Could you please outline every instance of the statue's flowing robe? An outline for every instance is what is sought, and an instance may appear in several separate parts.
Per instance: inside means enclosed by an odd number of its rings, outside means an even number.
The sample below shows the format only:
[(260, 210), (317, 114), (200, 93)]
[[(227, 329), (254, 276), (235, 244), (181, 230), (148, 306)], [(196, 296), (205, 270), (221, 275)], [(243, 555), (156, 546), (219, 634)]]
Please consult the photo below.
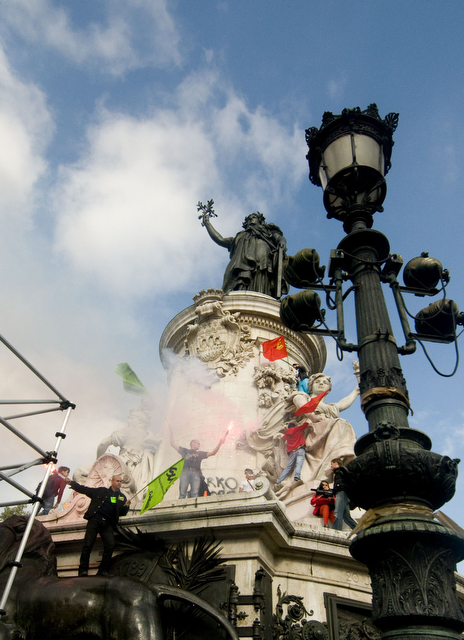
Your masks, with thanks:
[[(246, 230), (240, 232), (233, 238), (227, 238), (230, 255), (230, 261), (224, 274), (223, 289), (226, 293), (236, 290), (249, 290), (275, 296), (277, 290), (278, 252), (278, 241), (282, 236), (278, 227), (272, 224), (266, 225), (249, 225)], [(288, 293), (288, 284), (282, 279), (282, 293)]]
[(319, 422), (314, 423), (310, 422), (310, 426), (306, 434), (306, 458), (301, 477), (303, 481), (316, 480), (321, 480), (329, 477), (332, 473), (330, 462), (335, 458), (342, 458), (345, 464), (354, 458), (354, 447), (356, 440), (356, 436), (350, 423), (346, 420), (339, 417), (340, 412), (336, 404), (320, 402), (314, 414), (323, 419)]
[[(340, 412), (336, 404), (320, 402), (315, 412), (316, 416), (322, 418), (319, 422), (313, 423), (307, 414), (303, 414), (291, 421), (297, 424), (310, 423), (305, 432), (306, 451), (305, 460), (300, 478), (306, 483), (314, 482), (326, 479), (332, 475), (330, 461), (335, 458), (343, 458), (344, 465), (354, 458), (354, 446), (357, 438), (351, 425), (348, 421), (340, 417)], [(248, 444), (251, 448), (268, 456), (274, 451), (274, 457), (283, 469), (286, 463), (282, 461), (285, 449), (281, 441), (276, 441), (283, 431), (283, 426), (302, 405), (307, 403), (310, 399), (309, 395), (301, 391), (293, 393), (269, 411), (259, 429), (247, 437)]]

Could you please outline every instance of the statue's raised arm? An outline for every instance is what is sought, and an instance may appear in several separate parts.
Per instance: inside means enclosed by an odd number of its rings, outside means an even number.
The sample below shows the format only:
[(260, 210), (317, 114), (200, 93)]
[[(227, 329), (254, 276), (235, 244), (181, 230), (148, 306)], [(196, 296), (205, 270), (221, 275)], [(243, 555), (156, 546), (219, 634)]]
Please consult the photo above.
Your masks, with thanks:
[(209, 200), (205, 206), (200, 201), (196, 209), (201, 212), (199, 217), (201, 224), (205, 226), (211, 238), (219, 245), (228, 249), (230, 254), (230, 261), (226, 269), (222, 288), (226, 294), (232, 291), (254, 291), (266, 294), (276, 298), (288, 292), (288, 285), (282, 276), (282, 264), (286, 249), (286, 241), (280, 228), (272, 223), (266, 223), (264, 215), (259, 212), (252, 213), (245, 218), (243, 229), (234, 237), (223, 238), (210, 223), (210, 217), (217, 217), (212, 206), (215, 201)]
[(210, 219), (217, 216), (212, 206), (214, 204), (214, 200), (210, 199), (205, 206), (202, 202), (198, 202), (197, 207), (197, 211), (201, 211), (201, 213), (198, 217), (201, 221), (201, 225), (206, 228), (210, 236), (215, 243), (228, 249), (229, 251), (234, 239), (235, 238), (223, 238), (212, 225)]

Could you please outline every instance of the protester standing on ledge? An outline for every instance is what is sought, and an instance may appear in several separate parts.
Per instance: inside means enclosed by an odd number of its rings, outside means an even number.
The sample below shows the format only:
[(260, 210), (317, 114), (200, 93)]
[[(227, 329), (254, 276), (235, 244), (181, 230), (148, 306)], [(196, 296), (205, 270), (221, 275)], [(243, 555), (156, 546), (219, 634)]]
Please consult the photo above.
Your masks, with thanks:
[(88, 520), (81, 554), (78, 573), (80, 577), (88, 576), (90, 554), (99, 533), (103, 543), (103, 554), (97, 575), (106, 577), (111, 576), (108, 572), (113, 551), (115, 546), (114, 529), (118, 523), (119, 517), (127, 514), (130, 504), (125, 495), (120, 492), (123, 479), (121, 475), (114, 475), (111, 480), (110, 488), (102, 487), (89, 487), (81, 485), (74, 481), (67, 481), (73, 490), (88, 496), (91, 500), (89, 507), (83, 518)]
[(341, 474), (337, 473), (337, 470), (343, 466), (341, 458), (336, 458), (331, 461), (331, 467), (334, 473), (334, 482), (335, 508), (334, 513), (335, 519), (332, 525), (332, 529), (338, 530), (342, 530), (344, 520), (352, 530), (358, 523), (350, 516), (349, 499), (345, 491), (342, 483)]
[(179, 484), (179, 499), (185, 499), (189, 488), (188, 497), (198, 497), (201, 481), (202, 474), (201, 469), (201, 464), (202, 460), (215, 455), (218, 451), (220, 447), (225, 441), (227, 434), (222, 438), (214, 449), (208, 452), (200, 451), (200, 441), (195, 439), (190, 442), (190, 449), (185, 448), (176, 444), (171, 430), (170, 439), (170, 444), (185, 460)]
[[(52, 473), (49, 477), (47, 483), (43, 496), (43, 510), (41, 514), (40, 512), (36, 515), (47, 515), (51, 509), (56, 509), (60, 503), (65, 488), (67, 483), (66, 480), (69, 476), (70, 470), (68, 467), (60, 466), (56, 474)], [(38, 490), (40, 486), (36, 489)]]

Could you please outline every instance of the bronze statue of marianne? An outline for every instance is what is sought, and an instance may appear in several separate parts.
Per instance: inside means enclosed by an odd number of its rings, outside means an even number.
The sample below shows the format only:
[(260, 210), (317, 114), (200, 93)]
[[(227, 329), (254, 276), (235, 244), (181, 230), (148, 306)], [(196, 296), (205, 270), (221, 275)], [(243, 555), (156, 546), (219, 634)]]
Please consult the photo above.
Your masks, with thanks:
[(252, 213), (246, 217), (243, 226), (244, 230), (239, 232), (235, 237), (223, 238), (210, 223), (210, 217), (217, 217), (212, 206), (215, 201), (209, 200), (207, 204), (198, 203), (197, 210), (201, 212), (199, 218), (213, 240), (219, 245), (229, 249), (230, 261), (226, 269), (222, 288), (226, 294), (232, 291), (253, 291), (263, 293), (278, 299), (284, 294), (288, 293), (288, 285), (282, 275), (282, 266), (286, 248), (286, 241), (279, 227), (272, 223), (266, 223), (264, 215), (260, 212)]

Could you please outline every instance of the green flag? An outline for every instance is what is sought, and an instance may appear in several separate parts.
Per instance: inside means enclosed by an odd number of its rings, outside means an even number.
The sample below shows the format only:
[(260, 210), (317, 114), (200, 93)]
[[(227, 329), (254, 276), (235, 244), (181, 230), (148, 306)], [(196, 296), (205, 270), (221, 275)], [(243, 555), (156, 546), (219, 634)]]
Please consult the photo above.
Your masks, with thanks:
[(184, 457), (178, 461), (178, 462), (171, 466), (148, 484), (148, 491), (141, 509), (140, 514), (141, 514), (158, 504), (163, 500), (164, 496), (169, 489), (180, 476), (184, 465)]
[(121, 363), (116, 367), (115, 372), (123, 378), (123, 387), (126, 392), (138, 395), (142, 395), (150, 398), (150, 395), (146, 388), (132, 369), (127, 363)]

